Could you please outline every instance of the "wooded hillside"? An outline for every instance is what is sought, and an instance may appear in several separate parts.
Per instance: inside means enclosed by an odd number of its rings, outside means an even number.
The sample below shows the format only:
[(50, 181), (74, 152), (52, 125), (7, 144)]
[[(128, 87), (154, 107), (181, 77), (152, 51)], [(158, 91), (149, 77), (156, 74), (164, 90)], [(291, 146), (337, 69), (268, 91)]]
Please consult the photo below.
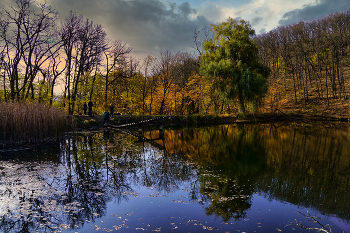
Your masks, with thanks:
[(268, 80), (269, 86), (269, 92), (265, 100), (265, 108), (270, 108), (271, 112), (277, 109), (285, 111), (293, 111), (297, 109), (301, 111), (317, 114), (335, 115), (347, 115), (349, 111), (349, 102), (350, 88), (349, 84), (350, 72), (350, 10), (344, 12), (329, 15), (326, 17), (308, 22), (301, 21), (297, 24), (279, 27), (267, 33), (258, 36), (253, 40), (260, 46), (259, 53), (260, 57), (266, 65), (270, 67), (272, 72)]

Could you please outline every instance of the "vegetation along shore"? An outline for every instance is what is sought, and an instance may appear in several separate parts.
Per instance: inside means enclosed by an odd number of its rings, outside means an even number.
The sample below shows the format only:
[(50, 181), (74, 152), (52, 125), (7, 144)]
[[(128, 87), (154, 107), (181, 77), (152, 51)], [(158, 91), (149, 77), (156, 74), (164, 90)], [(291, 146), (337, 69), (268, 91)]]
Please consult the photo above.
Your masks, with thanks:
[(0, 147), (9, 146), (13, 146), (25, 144), (32, 144), (45, 143), (57, 140), (60, 135), (66, 131), (69, 127), (66, 115), (62, 110), (42, 104), (8, 103), (0, 102)]

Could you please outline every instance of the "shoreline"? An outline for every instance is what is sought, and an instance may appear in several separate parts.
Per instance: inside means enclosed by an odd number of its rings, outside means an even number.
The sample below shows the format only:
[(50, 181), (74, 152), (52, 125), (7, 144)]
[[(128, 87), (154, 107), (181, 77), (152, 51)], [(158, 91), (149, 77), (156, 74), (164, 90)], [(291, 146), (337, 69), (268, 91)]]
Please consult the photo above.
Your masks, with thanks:
[[(117, 126), (128, 124), (128, 128), (132, 128), (137, 127), (138, 122), (151, 119), (158, 117), (162, 117), (163, 121), (155, 121), (148, 124), (149, 126), (162, 124), (164, 126), (195, 126), (204, 125), (227, 124), (244, 124), (267, 123), (294, 122), (330, 122), (334, 123), (337, 122), (342, 123), (350, 122), (350, 118), (344, 117), (338, 117), (311, 115), (277, 113), (273, 114), (269, 113), (267, 114), (249, 114), (242, 119), (236, 115), (180, 115), (174, 116), (144, 115), (122, 115), (111, 117), (109, 125), (116, 127)], [(104, 128), (102, 116), (98, 115), (74, 115), (75, 131), (80, 131), (100, 128)]]
[[(322, 124), (322, 126), (329, 128), (345, 128), (350, 125), (350, 118), (344, 117), (318, 116), (314, 116), (298, 114), (270, 113), (268, 114), (252, 114), (248, 115), (243, 119), (236, 115), (186, 115), (170, 116), (148, 115), (120, 115), (112, 117), (109, 124), (105, 126), (103, 124), (103, 119), (101, 115), (81, 115), (67, 116), (67, 122), (68, 126), (66, 131), (61, 136), (55, 137), (44, 138), (39, 142), (27, 142), (21, 143), (9, 141), (0, 141), (0, 152), (13, 148), (17, 150), (21, 148), (28, 149), (57, 142), (68, 135), (73, 135), (78, 132), (99, 132), (113, 129), (118, 131), (118, 127), (121, 129), (129, 129), (135, 132), (135, 128), (139, 128), (138, 122), (145, 120), (149, 120), (158, 117), (162, 117), (162, 120), (156, 120), (142, 126), (145, 130), (159, 128), (172, 128), (195, 127), (210, 126), (226, 124), (277, 124), (282, 125), (286, 123), (306, 123), (306, 126), (314, 124)], [(127, 124), (127, 127), (119, 127), (126, 124)]]

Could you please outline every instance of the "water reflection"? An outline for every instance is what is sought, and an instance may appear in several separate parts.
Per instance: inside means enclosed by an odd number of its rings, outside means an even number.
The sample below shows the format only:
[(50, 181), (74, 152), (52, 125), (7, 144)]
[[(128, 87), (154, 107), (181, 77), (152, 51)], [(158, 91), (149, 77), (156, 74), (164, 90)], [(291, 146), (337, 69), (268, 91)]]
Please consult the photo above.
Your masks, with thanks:
[[(209, 132), (202, 134), (192, 132), (191, 135), (198, 135), (197, 140), (199, 140), (201, 157), (198, 157), (197, 162), (200, 166), (200, 170), (203, 175), (200, 182), (200, 191), (206, 199), (211, 200), (210, 206), (206, 208), (207, 215), (215, 215), (222, 218), (224, 222), (233, 218), (238, 219), (246, 217), (246, 212), (251, 206), (251, 196), (255, 190), (254, 184), (258, 182), (257, 178), (265, 173), (266, 165), (266, 151), (258, 137), (257, 133), (248, 129), (244, 125), (240, 125), (235, 129), (235, 133), (231, 133), (230, 127), (221, 126), (214, 128), (208, 128)], [(208, 148), (203, 148), (203, 145), (208, 145)]]
[[(350, 163), (349, 146), (350, 138), (347, 131), (334, 126), (328, 127), (321, 125), (294, 124), (286, 126), (276, 127), (276, 125), (231, 125), (194, 129), (187, 129), (176, 131), (168, 131), (165, 136), (167, 149), (173, 153), (185, 155), (200, 165), (200, 169), (216, 175), (204, 176), (200, 185), (202, 194), (212, 200), (211, 205), (207, 210), (207, 214), (214, 214), (222, 217), (225, 222), (231, 217), (240, 218), (245, 216), (244, 211), (250, 208), (250, 201), (249, 197), (252, 193), (257, 192), (271, 199), (284, 201), (305, 207), (316, 209), (324, 214), (335, 214), (349, 222), (350, 218)], [(230, 197), (236, 197), (240, 195), (243, 198), (230, 200)], [(231, 203), (218, 201), (228, 198)], [(208, 183), (216, 189), (213, 190)]]
[[(69, 137), (57, 147), (31, 155), (1, 153), (0, 178), (0, 232), (50, 232), (81, 229), (106, 215), (109, 202), (124, 203), (140, 195), (140, 186), (157, 191), (153, 195), (169, 195), (183, 189), (188, 191), (187, 199), (193, 204), (202, 206), (206, 215), (219, 218), (224, 222), (235, 221), (246, 218), (254, 201), (252, 197), (257, 193), (272, 200), (278, 200), (313, 209), (323, 214), (336, 216), (348, 221), (350, 220), (350, 172), (349, 139), (347, 131), (321, 126), (312, 126), (301, 124), (279, 126), (262, 124), (263, 125), (229, 125), (144, 132), (142, 136), (136, 137), (117, 131), (105, 131), (98, 133), (88, 133), (75, 137)], [(126, 221), (112, 227), (117, 230), (128, 227)]]

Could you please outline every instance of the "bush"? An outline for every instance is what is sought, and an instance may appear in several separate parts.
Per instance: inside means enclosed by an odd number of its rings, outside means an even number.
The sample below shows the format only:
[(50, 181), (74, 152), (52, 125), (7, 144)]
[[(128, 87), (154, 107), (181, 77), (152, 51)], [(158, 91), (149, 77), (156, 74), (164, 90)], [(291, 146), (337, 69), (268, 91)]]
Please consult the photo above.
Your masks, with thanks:
[(88, 123), (89, 126), (97, 126), (100, 124), (94, 119), (90, 119)]

